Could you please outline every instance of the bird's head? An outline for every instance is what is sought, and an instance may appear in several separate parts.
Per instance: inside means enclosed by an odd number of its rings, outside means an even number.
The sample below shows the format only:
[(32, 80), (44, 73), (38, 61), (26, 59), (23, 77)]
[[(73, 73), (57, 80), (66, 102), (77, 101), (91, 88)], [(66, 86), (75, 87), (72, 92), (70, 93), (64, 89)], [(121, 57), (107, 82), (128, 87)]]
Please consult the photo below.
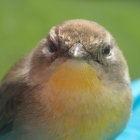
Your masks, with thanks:
[[(105, 81), (105, 83), (110, 83), (122, 87), (129, 84), (129, 78), (127, 65), (125, 60), (114, 39), (110, 33), (103, 27), (97, 23), (85, 20), (70, 20), (58, 25), (53, 27), (46, 38), (42, 40), (33, 53), (32, 58), (32, 65), (31, 72), (34, 76), (39, 77), (36, 79), (41, 79), (41, 73), (45, 72), (49, 77), (57, 68), (61, 69), (62, 68), (66, 73), (67, 69), (69, 72), (65, 75), (72, 74), (68, 73), (74, 69), (80, 68), (76, 71), (83, 70), (87, 70), (87, 73), (91, 73), (85, 68), (87, 68), (94, 72), (96, 76), (99, 80)], [(45, 67), (48, 72), (46, 73)], [(61, 79), (62, 79), (66, 76), (62, 77), (63, 73)]]

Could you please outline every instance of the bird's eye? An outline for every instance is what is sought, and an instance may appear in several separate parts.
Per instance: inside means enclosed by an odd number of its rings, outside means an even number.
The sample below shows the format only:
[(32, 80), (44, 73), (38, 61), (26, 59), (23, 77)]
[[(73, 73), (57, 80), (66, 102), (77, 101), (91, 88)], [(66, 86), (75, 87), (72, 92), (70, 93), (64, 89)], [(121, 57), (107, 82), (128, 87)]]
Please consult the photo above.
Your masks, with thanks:
[(110, 56), (111, 54), (111, 47), (109, 45), (103, 48), (103, 55), (106, 56)]
[(50, 53), (53, 53), (57, 51), (57, 45), (55, 43), (51, 42), (49, 42), (48, 45), (48, 49)]

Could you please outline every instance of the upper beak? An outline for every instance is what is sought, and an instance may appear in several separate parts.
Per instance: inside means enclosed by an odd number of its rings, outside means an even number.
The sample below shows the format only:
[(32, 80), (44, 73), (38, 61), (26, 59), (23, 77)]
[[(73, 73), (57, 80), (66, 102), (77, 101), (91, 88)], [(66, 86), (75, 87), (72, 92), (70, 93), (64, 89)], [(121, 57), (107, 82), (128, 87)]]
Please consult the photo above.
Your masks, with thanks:
[(86, 50), (85, 50), (83, 45), (80, 43), (75, 43), (69, 50), (69, 55), (76, 58), (80, 58), (86, 56), (88, 54)]

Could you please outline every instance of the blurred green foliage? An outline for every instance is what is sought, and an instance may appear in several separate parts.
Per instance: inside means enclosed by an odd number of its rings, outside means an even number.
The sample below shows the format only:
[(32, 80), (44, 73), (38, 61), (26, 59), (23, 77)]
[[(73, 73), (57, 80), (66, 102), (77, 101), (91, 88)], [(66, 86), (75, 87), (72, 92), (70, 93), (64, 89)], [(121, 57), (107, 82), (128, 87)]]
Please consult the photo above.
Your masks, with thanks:
[(13, 63), (15, 63), (18, 59), (29, 51), (37, 44), (39, 40), (46, 36), (50, 28), (55, 25), (69, 19), (86, 19), (95, 21), (106, 27), (113, 35), (116, 39), (120, 47), (123, 51), (126, 58), (128, 62), (132, 79), (139, 78), (140, 76), (140, 31), (140, 2), (131, 0), (127, 1), (127, 0), (124, 1), (98, 0), (41, 0), (37, 1), (33, 0), (0, 0), (0, 78), (4, 77), (3, 76)]

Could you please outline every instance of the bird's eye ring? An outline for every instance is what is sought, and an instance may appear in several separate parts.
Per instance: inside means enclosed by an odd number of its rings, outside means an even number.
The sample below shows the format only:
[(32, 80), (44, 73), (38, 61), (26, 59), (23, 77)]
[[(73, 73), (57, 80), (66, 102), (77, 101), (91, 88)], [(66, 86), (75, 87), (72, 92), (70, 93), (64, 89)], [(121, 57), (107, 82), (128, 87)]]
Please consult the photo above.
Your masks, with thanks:
[(58, 49), (56, 44), (52, 42), (49, 42), (48, 45), (48, 49), (50, 53), (53, 53), (57, 51), (57, 49)]
[(103, 50), (103, 55), (106, 56), (110, 56), (111, 54), (111, 48), (109, 44), (108, 46), (104, 47)]

